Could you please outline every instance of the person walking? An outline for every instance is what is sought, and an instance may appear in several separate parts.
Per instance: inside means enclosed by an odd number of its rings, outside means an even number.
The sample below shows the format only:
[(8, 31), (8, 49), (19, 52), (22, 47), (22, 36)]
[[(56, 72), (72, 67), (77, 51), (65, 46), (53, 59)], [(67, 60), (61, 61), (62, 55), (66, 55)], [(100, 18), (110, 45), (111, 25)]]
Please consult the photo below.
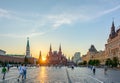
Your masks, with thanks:
[(26, 63), (23, 67), (23, 77), (22, 78), (26, 79), (27, 70)]
[(23, 64), (19, 66), (18, 69), (19, 73), (18, 80), (18, 82), (20, 77), (22, 77), (23, 80)]
[(7, 63), (7, 71), (9, 71), (10, 67), (9, 63), (8, 65)]
[(108, 70), (106, 65), (105, 67), (104, 65), (104, 74), (106, 75), (107, 74), (107, 70)]
[(93, 71), (94, 76), (95, 75), (96, 69), (94, 65), (92, 69)]
[(5, 77), (7, 69), (6, 69), (4, 65), (2, 69), (3, 77), (3, 81), (5, 78)]

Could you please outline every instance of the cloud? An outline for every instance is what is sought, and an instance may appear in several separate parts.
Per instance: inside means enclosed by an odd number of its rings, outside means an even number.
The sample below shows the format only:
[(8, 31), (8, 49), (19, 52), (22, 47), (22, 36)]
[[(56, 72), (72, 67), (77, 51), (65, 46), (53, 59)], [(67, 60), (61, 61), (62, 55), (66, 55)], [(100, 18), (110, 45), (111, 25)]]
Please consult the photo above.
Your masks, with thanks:
[(44, 23), (45, 25), (47, 22), (48, 25), (49, 23), (50, 27), (52, 27), (54, 29), (58, 29), (64, 25), (70, 25), (75, 24), (78, 20), (80, 22), (84, 22), (90, 20), (90, 17), (84, 14), (78, 13), (72, 12), (74, 13), (65, 12), (64, 13), (58, 14), (54, 14), (46, 15), (46, 20), (45, 18), (46, 22), (45, 20), (46, 23)]
[(39, 32), (36, 32), (26, 35), (26, 37), (31, 37), (44, 35), (46, 32), (43, 32), (39, 33), (41, 32), (37, 33)]
[(120, 9), (120, 5), (117, 6), (113, 8), (102, 11), (101, 11), (94, 16), (93, 15), (92, 19), (101, 17), (105, 15), (113, 12)]
[(4, 37), (17, 38), (22, 38), (24, 36), (13, 34), (0, 34), (0, 37)]
[(24, 34), (0, 34), (0, 37), (4, 37), (17, 38), (24, 38), (29, 37), (40, 36), (45, 34), (45, 32), (41, 32), (40, 34), (40, 32), (38, 33), (34, 32), (36, 33)]
[[(18, 27), (16, 26), (15, 30), (21, 30), (22, 33), (24, 28), (24, 30), (26, 29), (28, 30), (27, 33), (24, 33), (29, 35), (22, 35), (24, 34), (20, 33), (20, 31), (17, 33), (9, 33), (9, 32), (6, 34), (0, 34), (0, 36), (9, 37), (18, 38), (22, 38), (27, 36), (32, 37), (38, 36), (46, 34), (50, 31), (52, 30), (56, 30), (63, 26), (64, 25), (68, 25), (76, 23), (74, 22), (80, 19), (81, 21), (86, 20), (90, 19), (88, 18), (90, 17), (81, 14), (71, 13), (66, 12), (59, 14), (48, 14), (50, 13), (42, 15), (38, 13), (27, 13), (29, 14), (25, 13), (26, 14), (15, 12), (16, 11), (12, 11), (0, 8), (0, 17), (6, 18), (8, 19), (12, 19), (10, 20), (15, 21), (16, 24), (20, 24), (20, 27)], [(17, 29), (21, 27), (23, 29)], [(19, 33), (21, 35), (15, 35)], [(42, 33), (39, 33), (39, 31), (41, 32), (42, 30)], [(27, 17), (30, 19), (25, 18)], [(13, 24), (12, 24), (13, 26), (15, 25)], [(25, 27), (30, 27), (28, 28)]]
[(47, 17), (47, 21), (48, 19), (51, 23), (51, 28), (52, 26), (55, 30), (56, 29), (65, 24), (71, 24), (73, 20), (73, 19), (67, 16), (67, 15), (62, 14), (60, 15), (48, 15)]
[[(67, 12), (66, 13), (56, 14), (46, 14), (42, 15), (38, 13), (30, 13), (26, 14), (25, 12), (25, 14), (21, 13), (19, 13), (12, 11), (0, 8), (0, 17), (1, 17), (13, 20), (14, 21), (18, 21), (20, 24), (20, 22), (23, 23), (25, 22), (26, 24), (29, 23), (27, 24), (32, 24), (36, 27), (33, 28), (38, 27), (43, 27), (47, 25), (45, 24), (50, 25), (48, 26), (54, 28), (52, 29), (57, 29), (61, 27), (63, 25), (74, 23), (74, 21), (78, 20), (79, 18), (82, 22), (82, 20), (87, 20), (88, 18), (87, 16), (80, 14), (76, 15), (75, 13), (71, 13), (71, 14)], [(30, 19), (28, 19), (24, 17), (28, 17)]]
[[(15, 30), (16, 29), (22, 27), (21, 32), (23, 32), (22, 29), (27, 29), (28, 31), (23, 34), (24, 33), (20, 33), (18, 34), (20, 35), (16, 35), (19, 33), (15, 33), (14, 34), (9, 32), (5, 34), (0, 34), (0, 36), (9, 37), (18, 38), (27, 37), (25, 36), (33, 37), (42, 35), (46, 34), (50, 31), (52, 30), (56, 30), (63, 26), (64, 25), (68, 25), (75, 24), (77, 22), (83, 22), (90, 21), (94, 19), (96, 19), (105, 15), (113, 12), (119, 9), (120, 9), (120, 5), (117, 6), (113, 8), (99, 11), (99, 12), (95, 10), (92, 10), (95, 12), (90, 14), (85, 12), (86, 13), (76, 12), (73, 10), (73, 12), (69, 12), (65, 11), (61, 13), (57, 14), (49, 13), (42, 15), (44, 14), (34, 13), (26, 13), (28, 12), (22, 13), (23, 12), (19, 13), (14, 11), (8, 10), (1, 8), (0, 9), (0, 18), (5, 18), (10, 19), (15, 22), (21, 26), (19, 27), (16, 26)], [(79, 8), (75, 10), (80, 10)], [(13, 26), (15, 25), (13, 24), (12, 24)]]
[(0, 17), (10, 18), (10, 14), (9, 11), (4, 9), (0, 8)]
[(20, 16), (19, 15), (19, 14), (13, 11), (8, 10), (1, 8), (0, 9), (0, 17), (3, 18), (14, 20), (23, 22), (27, 22), (31, 21), (32, 23), (32, 20), (25, 19)]

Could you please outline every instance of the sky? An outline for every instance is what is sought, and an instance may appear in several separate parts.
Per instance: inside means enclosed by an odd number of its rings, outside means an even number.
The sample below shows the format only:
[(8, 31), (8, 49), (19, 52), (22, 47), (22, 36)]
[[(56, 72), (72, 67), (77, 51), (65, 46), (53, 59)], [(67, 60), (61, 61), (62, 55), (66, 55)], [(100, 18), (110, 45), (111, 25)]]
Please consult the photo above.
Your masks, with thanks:
[(99, 52), (99, 50), (103, 50), (105, 49), (105, 45), (109, 36), (110, 30), (112, 23), (113, 19), (115, 24), (116, 29), (118, 29), (120, 24), (120, 0), (0, 0), (0, 49), (4, 50), (9, 54), (25, 54), (27, 39), (28, 36), (30, 40), (30, 47), (31, 53), (33, 57), (38, 57), (41, 50), (42, 56), (46, 56), (49, 50), (50, 44), (51, 44), (53, 52), (55, 50), (59, 51), (58, 50), (61, 43), (61, 45), (63, 54), (67, 57), (71, 57), (73, 56), (75, 52), (81, 52), (81, 56), (82, 55), (86, 54), (92, 43), (93, 44)]

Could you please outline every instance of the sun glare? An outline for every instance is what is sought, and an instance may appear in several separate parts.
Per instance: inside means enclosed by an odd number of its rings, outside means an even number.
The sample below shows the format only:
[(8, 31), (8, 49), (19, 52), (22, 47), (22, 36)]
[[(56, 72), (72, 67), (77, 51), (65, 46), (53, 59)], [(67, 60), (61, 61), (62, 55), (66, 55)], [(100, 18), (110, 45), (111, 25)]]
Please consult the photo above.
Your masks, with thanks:
[(45, 61), (47, 59), (43, 57), (42, 56), (42, 61)]

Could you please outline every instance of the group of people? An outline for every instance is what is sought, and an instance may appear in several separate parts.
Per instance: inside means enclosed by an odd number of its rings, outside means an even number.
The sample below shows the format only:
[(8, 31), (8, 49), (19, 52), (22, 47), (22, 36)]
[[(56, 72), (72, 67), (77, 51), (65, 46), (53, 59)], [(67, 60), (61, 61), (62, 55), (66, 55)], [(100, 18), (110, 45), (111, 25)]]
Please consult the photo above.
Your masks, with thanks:
[[(22, 79), (26, 79), (27, 70), (26, 65), (22, 64), (18, 67), (17, 67), (19, 72), (18, 81), (19, 81), (20, 76)], [(7, 64), (7, 69), (4, 64), (2, 70), (3, 78), (2, 77), (3, 81), (5, 78), (6, 72), (8, 72), (10, 68)]]
[(26, 79), (27, 70), (26, 65), (22, 64), (18, 67), (19, 73), (18, 80), (19, 82), (19, 78), (22, 77), (22, 79)]

